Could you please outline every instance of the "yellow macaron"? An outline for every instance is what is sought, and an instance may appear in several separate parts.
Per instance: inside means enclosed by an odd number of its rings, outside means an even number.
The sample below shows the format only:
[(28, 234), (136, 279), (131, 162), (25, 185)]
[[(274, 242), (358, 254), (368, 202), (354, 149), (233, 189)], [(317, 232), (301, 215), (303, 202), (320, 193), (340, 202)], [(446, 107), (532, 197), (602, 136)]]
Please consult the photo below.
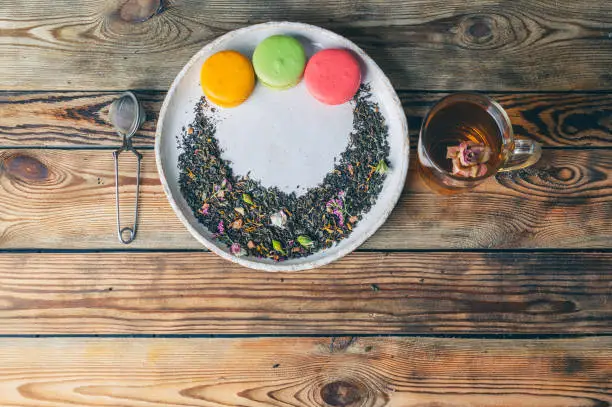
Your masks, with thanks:
[(251, 62), (248, 58), (236, 51), (228, 50), (218, 52), (207, 59), (202, 66), (200, 76), (202, 89), (207, 98), (212, 102), (221, 107), (234, 107), (239, 105), (245, 101), (249, 97), (253, 90), (255, 85), (255, 73)]

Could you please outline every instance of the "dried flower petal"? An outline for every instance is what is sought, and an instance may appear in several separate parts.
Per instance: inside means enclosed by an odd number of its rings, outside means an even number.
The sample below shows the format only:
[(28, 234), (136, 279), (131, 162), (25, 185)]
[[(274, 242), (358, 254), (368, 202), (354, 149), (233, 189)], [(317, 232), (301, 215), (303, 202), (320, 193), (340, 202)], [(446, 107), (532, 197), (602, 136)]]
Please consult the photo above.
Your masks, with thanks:
[(344, 214), (338, 209), (334, 209), (332, 213), (337, 217), (338, 221), (338, 225), (342, 227), (343, 225), (344, 227)]
[(481, 144), (477, 144), (472, 142), (462, 142), (459, 147), (459, 153), (458, 155), (462, 165), (465, 166), (470, 166), (478, 164), (487, 162), (489, 160), (491, 153), (491, 149), (487, 146)]
[(250, 249), (254, 249), (256, 247), (255, 243), (251, 240), (247, 243), (247, 247)]
[(243, 220), (242, 219), (238, 219), (231, 223), (232, 230), (233, 229), (238, 230), (242, 228), (243, 224)]
[(461, 149), (457, 146), (453, 147), (447, 147), (447, 153), (446, 158), (451, 159), (458, 157), (458, 155), (460, 150)]
[(356, 223), (358, 221), (358, 217), (356, 216), (352, 216), (349, 218), (349, 222), (352, 223)]
[(245, 250), (241, 248), (240, 244), (238, 243), (233, 243), (230, 247), (230, 252), (236, 256), (239, 257), (243, 256), (247, 254)]
[(275, 213), (270, 216), (271, 223), (272, 225), (283, 229), (287, 222), (287, 216), (282, 210)]
[(225, 231), (225, 230), (224, 226), (223, 221), (219, 221), (218, 227), (217, 229), (219, 234), (223, 234)]
[(200, 211), (201, 214), (203, 215), (207, 215), (209, 214), (209, 210), (210, 206), (208, 203), (204, 203), (201, 208)]
[(242, 216), (245, 216), (245, 212), (244, 208), (241, 207), (238, 207), (234, 208), (235, 211)]
[(488, 166), (487, 168), (486, 164), (481, 164), (480, 163), (478, 172), (476, 176), (479, 177), (486, 175), (488, 171)]
[(488, 146), (469, 141), (467, 142), (463, 142), (457, 147), (447, 147), (447, 158), (451, 159), (453, 168), (452, 173), (460, 176), (473, 178), (486, 175), (488, 169), (485, 163), (488, 162), (491, 157), (491, 150)]

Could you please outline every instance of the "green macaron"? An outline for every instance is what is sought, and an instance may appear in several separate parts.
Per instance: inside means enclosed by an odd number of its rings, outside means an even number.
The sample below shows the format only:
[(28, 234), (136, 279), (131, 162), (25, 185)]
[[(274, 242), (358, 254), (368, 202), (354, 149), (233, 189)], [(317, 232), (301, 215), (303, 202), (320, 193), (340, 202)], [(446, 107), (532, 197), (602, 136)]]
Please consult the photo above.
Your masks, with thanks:
[(258, 44), (254, 52), (252, 61), (255, 72), (260, 81), (265, 85), (271, 88), (278, 89), (288, 89), (298, 84), (303, 76), (306, 63), (306, 56), (303, 47), (297, 39), (286, 35), (275, 35), (267, 38)]

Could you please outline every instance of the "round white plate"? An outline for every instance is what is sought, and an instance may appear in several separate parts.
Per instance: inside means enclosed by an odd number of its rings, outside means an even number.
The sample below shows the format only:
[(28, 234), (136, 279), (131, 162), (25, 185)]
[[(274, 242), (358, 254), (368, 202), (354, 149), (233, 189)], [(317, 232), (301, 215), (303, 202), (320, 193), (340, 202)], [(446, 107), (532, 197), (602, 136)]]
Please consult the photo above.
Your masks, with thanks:
[[(163, 186), (173, 209), (194, 237), (210, 250), (227, 259), (251, 268), (269, 271), (292, 271), (317, 267), (331, 262), (353, 251), (370, 237), (384, 222), (396, 204), (404, 185), (408, 168), (409, 150), (407, 122), (398, 97), (384, 73), (366, 53), (346, 38), (318, 27), (305, 24), (288, 22), (273, 22), (246, 27), (227, 33), (202, 48), (187, 64), (176, 77), (164, 101), (158, 121), (155, 148), (157, 166)], [(178, 139), (183, 128), (194, 120), (194, 106), (203, 95), (199, 77), (201, 65), (208, 57), (221, 50), (237, 50), (250, 58), (258, 42), (274, 34), (286, 34), (298, 38), (304, 45), (308, 58), (318, 50), (328, 48), (344, 48), (352, 50), (359, 56), (362, 64), (363, 82), (370, 85), (374, 101), (378, 102), (389, 129), (390, 156), (389, 161), (390, 170), (376, 203), (356, 226), (350, 236), (332, 247), (304, 258), (278, 262), (246, 256), (238, 257), (231, 255), (226, 246), (212, 238), (212, 233), (199, 223), (180, 192), (178, 161), (180, 150)], [(352, 126), (352, 103), (336, 106), (326, 106), (315, 100), (308, 92), (302, 80), (298, 86), (286, 91), (272, 90), (258, 83), (251, 97), (239, 107), (228, 109), (217, 108), (219, 119), (216, 136), (223, 151), (223, 157), (231, 161), (235, 175), (244, 175), (251, 170), (251, 178), (260, 180), (264, 186), (276, 186), (289, 193), (295, 191), (299, 196), (311, 187), (317, 186), (334, 166), (334, 160), (347, 146)]]

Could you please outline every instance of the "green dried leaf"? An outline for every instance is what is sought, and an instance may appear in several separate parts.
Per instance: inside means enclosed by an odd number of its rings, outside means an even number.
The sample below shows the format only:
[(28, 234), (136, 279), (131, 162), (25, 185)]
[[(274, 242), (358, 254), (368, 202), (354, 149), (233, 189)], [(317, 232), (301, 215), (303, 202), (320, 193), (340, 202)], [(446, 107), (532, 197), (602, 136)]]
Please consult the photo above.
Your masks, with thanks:
[(253, 202), (251, 196), (249, 194), (243, 193), (242, 196), (242, 200), (246, 203), (250, 205), (253, 205)]
[(312, 240), (307, 236), (302, 235), (297, 238), (298, 243), (302, 246), (306, 248), (311, 248), (314, 244)]
[(283, 255), (286, 255), (285, 251), (283, 249), (282, 245), (279, 241), (275, 240), (272, 240), (272, 243), (273, 249)]
[(380, 160), (375, 169), (375, 172), (381, 175), (383, 175), (387, 173), (389, 169), (387, 164), (385, 160), (383, 159), (384, 160)]

